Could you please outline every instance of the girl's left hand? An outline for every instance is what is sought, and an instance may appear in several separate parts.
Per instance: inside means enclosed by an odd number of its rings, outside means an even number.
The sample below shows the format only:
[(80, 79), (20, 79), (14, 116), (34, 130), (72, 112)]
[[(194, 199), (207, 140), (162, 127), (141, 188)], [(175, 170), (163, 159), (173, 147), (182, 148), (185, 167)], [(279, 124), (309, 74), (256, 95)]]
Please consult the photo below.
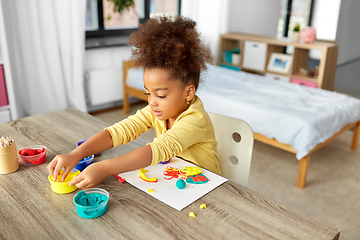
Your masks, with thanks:
[(97, 185), (108, 175), (105, 170), (100, 161), (92, 164), (87, 167), (78, 175), (70, 182), (70, 186), (75, 185), (80, 189), (90, 188), (95, 186)]

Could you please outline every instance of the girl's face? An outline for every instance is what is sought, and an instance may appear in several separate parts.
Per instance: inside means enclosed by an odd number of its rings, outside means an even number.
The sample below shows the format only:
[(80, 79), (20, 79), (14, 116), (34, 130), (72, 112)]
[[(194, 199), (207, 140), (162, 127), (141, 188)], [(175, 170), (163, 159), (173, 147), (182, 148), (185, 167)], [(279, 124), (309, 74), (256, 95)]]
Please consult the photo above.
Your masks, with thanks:
[(167, 70), (156, 68), (146, 68), (144, 72), (143, 80), (146, 91), (145, 95), (148, 95), (148, 102), (155, 116), (160, 120), (167, 120), (168, 129), (171, 128), (178, 116), (188, 108), (187, 102), (191, 101), (195, 94), (195, 88), (193, 85), (183, 86), (181, 80), (171, 79), (169, 72)]

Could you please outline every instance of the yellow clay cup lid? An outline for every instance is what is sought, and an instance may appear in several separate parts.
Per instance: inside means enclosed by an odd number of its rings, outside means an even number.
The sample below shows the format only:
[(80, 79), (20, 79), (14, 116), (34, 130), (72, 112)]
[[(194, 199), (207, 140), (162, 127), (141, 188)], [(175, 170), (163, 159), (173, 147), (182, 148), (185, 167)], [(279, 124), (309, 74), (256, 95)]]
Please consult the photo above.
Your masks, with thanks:
[(53, 179), (51, 175), (48, 176), (48, 179), (51, 184), (51, 186), (52, 190), (56, 193), (63, 194), (69, 193), (74, 191), (78, 188), (75, 185), (71, 186), (69, 184), (73, 179), (75, 177), (79, 174), (80, 174), (80, 171), (72, 172), (71, 171), (62, 183), (61, 178), (63, 171), (62, 169), (57, 177), (56, 181), (53, 181)]

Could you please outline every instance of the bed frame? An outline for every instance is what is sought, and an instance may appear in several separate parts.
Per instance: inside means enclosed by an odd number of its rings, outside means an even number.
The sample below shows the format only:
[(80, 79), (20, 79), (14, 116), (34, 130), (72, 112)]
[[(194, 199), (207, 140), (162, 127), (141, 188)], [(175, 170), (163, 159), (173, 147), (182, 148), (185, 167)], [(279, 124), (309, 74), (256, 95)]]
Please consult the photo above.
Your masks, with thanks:
[[(353, 128), (353, 134), (351, 146), (351, 149), (356, 150), (358, 146), (358, 142), (360, 130), (360, 120), (345, 125), (341, 130), (334, 134), (334, 135), (324, 142), (319, 144), (310, 151), (308, 155), (299, 160), (299, 165), (297, 181), (296, 187), (300, 188), (304, 188), (306, 184), (306, 179), (307, 173), (310, 157), (310, 155), (336, 138), (343, 133)], [(129, 114), (129, 95), (133, 96), (147, 102), (147, 97), (142, 90), (136, 89), (127, 85), (126, 83), (127, 73), (128, 69), (134, 67), (133, 61), (123, 61), (123, 76), (124, 90), (123, 109), (125, 114)], [(254, 139), (258, 141), (272, 146), (295, 154), (298, 152), (289, 145), (282, 143), (274, 139), (267, 138), (266, 136), (254, 132)]]

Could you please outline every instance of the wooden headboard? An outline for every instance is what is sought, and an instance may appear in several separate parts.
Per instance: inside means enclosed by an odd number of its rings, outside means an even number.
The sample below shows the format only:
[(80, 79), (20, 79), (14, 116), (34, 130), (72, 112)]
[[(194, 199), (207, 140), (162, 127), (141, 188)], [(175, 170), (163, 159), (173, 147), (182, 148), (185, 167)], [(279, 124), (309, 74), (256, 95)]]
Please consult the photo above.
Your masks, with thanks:
[(147, 96), (143, 93), (146, 93), (142, 90), (137, 89), (130, 86), (128, 86), (126, 82), (128, 69), (133, 68), (134, 66), (134, 61), (132, 60), (128, 61), (123, 61), (123, 92), (124, 90), (123, 99), (123, 110), (125, 114), (128, 114), (129, 112), (129, 95), (133, 96), (147, 102), (148, 100)]

